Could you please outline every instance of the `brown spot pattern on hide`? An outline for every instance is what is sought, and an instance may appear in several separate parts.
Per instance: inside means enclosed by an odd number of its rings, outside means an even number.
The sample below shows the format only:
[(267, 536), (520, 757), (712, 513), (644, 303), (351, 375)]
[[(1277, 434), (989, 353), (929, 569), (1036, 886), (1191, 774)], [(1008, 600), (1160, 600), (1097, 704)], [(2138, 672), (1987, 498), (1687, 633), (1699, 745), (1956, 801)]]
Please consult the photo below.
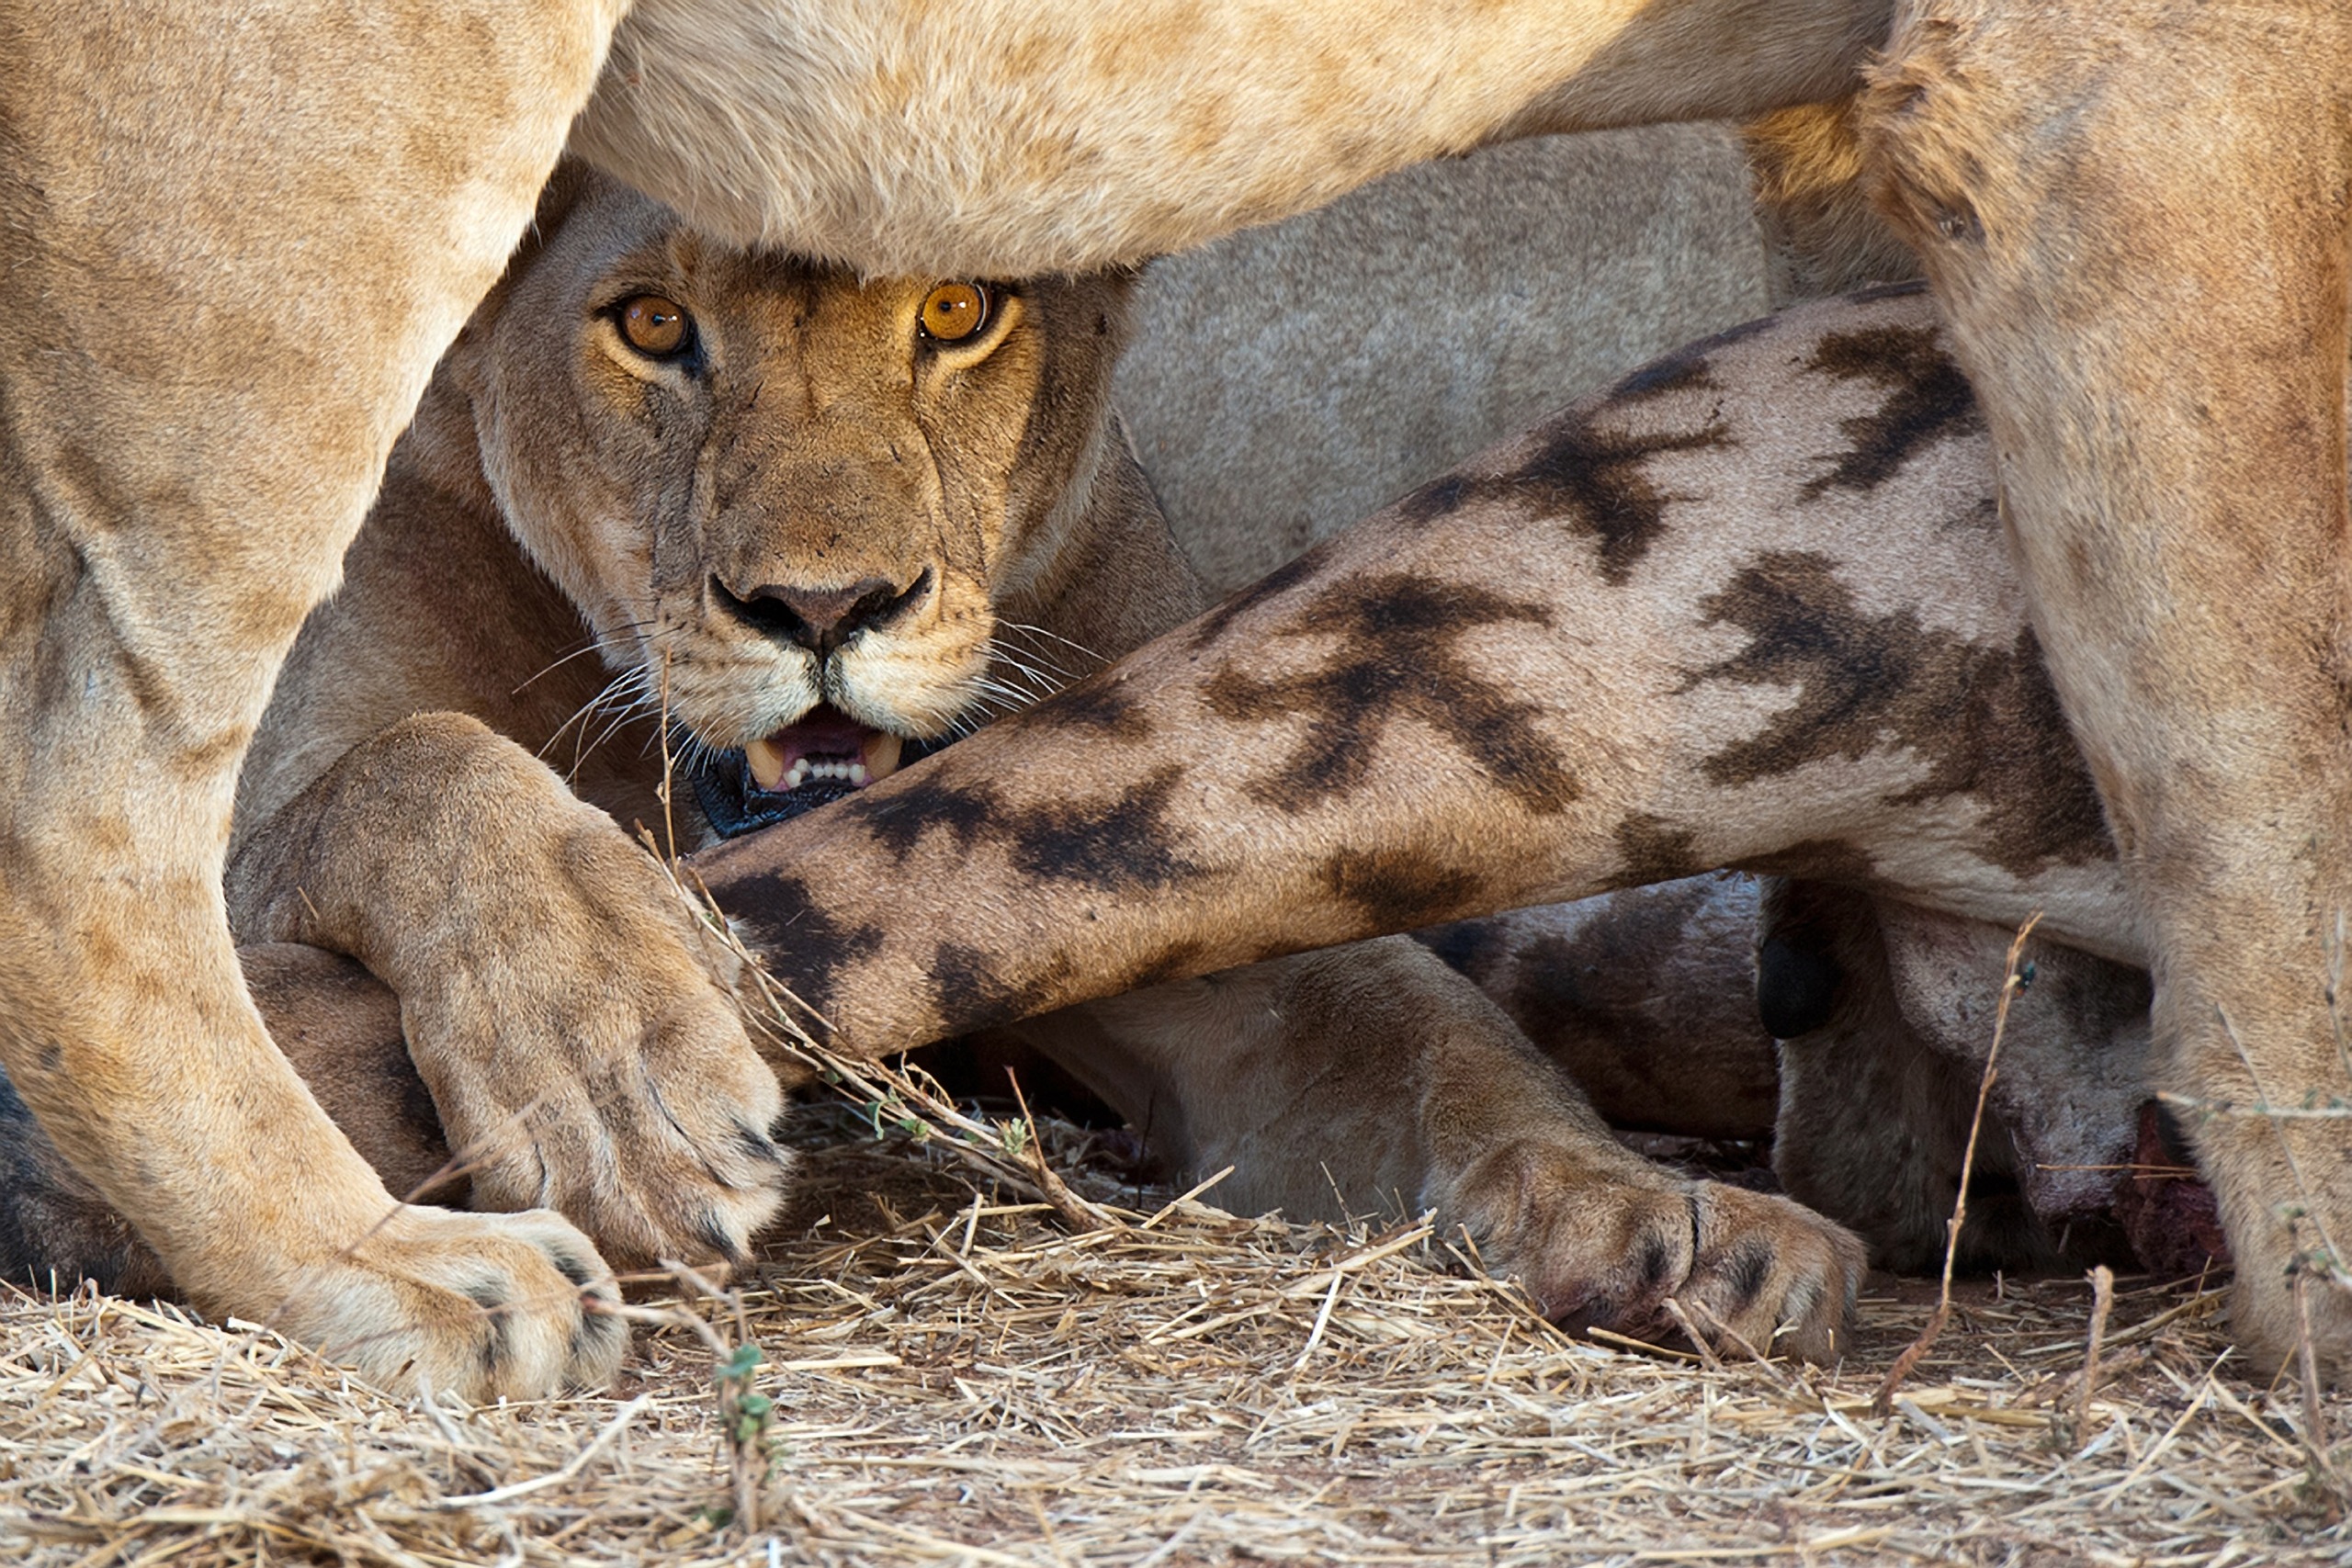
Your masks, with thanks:
[[(837, 918), (817, 903), (802, 879), (772, 873), (755, 877), (730, 891), (729, 904), (754, 930), (769, 969), (801, 1001), (821, 1017), (828, 1013), (835, 981), (841, 972), (879, 950), (885, 937), (884, 928)], [(802, 1021), (820, 1041), (830, 1032), (818, 1018)]]
[(1368, 928), (1387, 931), (1424, 925), (1458, 914), (1476, 898), (1479, 884), (1476, 877), (1420, 854), (1408, 852), (1342, 850), (1325, 863), (1321, 876), (1333, 896), (1359, 909)]
[(1866, 380), (1887, 389), (1887, 397), (1872, 413), (1842, 420), (1839, 426), (1853, 445), (1835, 457), (1828, 471), (1807, 482), (1802, 493), (1809, 501), (1834, 488), (1866, 492), (1889, 480), (1917, 456), (1943, 440), (1981, 433), (1984, 422), (1967, 381), (1933, 329), (1889, 326), (1830, 334), (1820, 340), (1805, 367), (1841, 380)]
[(1650, 814), (1634, 813), (1619, 823), (1613, 836), (1625, 863), (1622, 881), (1630, 886), (1663, 883), (1694, 875), (1707, 869), (1697, 855), (1694, 832)]
[(1250, 586), (1240, 590), (1204, 614), (1195, 624), (1192, 635), (1192, 646), (1196, 649), (1205, 649), (1226, 635), (1237, 619), (1300, 585), (1314, 576), (1332, 550), (1328, 543), (1315, 547)]
[[(1103, 801), (1055, 796), (1017, 802), (986, 783), (966, 781), (944, 766), (887, 796), (861, 795), (829, 807), (845, 826), (860, 826), (902, 865), (930, 831), (936, 829), (954, 837), (959, 852), (967, 853), (983, 841), (1002, 843), (1016, 872), (1035, 880), (1071, 882), (1107, 892), (1159, 889), (1199, 869), (1176, 850), (1182, 834), (1169, 818), (1170, 802), (1185, 769), (1170, 763)], [(996, 727), (1052, 729), (1058, 722), (1051, 712), (1031, 710)]]
[(1719, 421), (1695, 432), (1608, 434), (1589, 422), (1570, 420), (1560, 427), (1516, 477), (1531, 497), (1551, 509), (1562, 509), (1571, 531), (1597, 540), (1602, 578), (1612, 585), (1622, 585), (1664, 532), (1664, 509), (1670, 497), (1654, 486), (1645, 469), (1650, 459), (1662, 453), (1707, 449), (1729, 444)]
[(1708, 778), (1724, 784), (1747, 784), (1832, 758), (1856, 761), (1887, 749), (1907, 749), (1928, 766), (1926, 779), (1887, 800), (1904, 806), (1963, 794), (1983, 800), (1989, 814), (1979, 838), (1988, 860), (2021, 876), (2054, 862), (2076, 863), (2111, 852), (2098, 797), (2064, 720), (2030, 630), (2007, 646), (1978, 644), (1952, 632), (1927, 628), (1909, 606), (1879, 616), (1861, 613), (1827, 557), (1807, 552), (1769, 552), (1743, 567), (1729, 587), (1704, 601), (1708, 625), (1736, 625), (1751, 637), (1740, 653), (1691, 673), (1684, 690), (1710, 681), (1797, 688), (1796, 699), (1750, 739), (1724, 747), (1703, 763)]
[[(1496, 502), (1563, 525), (1573, 535), (1596, 541), (1601, 577), (1611, 585), (1623, 585), (1664, 533), (1664, 508), (1678, 498), (1658, 489), (1646, 471), (1651, 459), (1662, 454), (1707, 449), (1731, 445), (1724, 424), (1713, 417), (1700, 430), (1601, 429), (1601, 417), (1619, 409), (1606, 402), (1590, 411), (1570, 412), (1543, 429), (1537, 448), (1517, 470), (1499, 476), (1446, 476), (1398, 502), (1398, 511), (1410, 523), (1428, 523), (1477, 501)], [(1703, 360), (1662, 373), (1687, 385), (1705, 373)], [(1652, 396), (1671, 389), (1663, 385), (1638, 390), (1635, 397)]]
[(1629, 403), (1678, 391), (1713, 389), (1711, 360), (1713, 354), (1776, 325), (1775, 317), (1766, 316), (1731, 328), (1682, 347), (1630, 372), (1610, 389), (1606, 399), (1612, 404)]
[(936, 829), (953, 835), (960, 850), (968, 852), (983, 834), (996, 829), (1008, 814), (1002, 798), (985, 782), (967, 782), (941, 766), (889, 795), (856, 795), (828, 807), (843, 828), (861, 827), (902, 865), (930, 830)]
[(1060, 801), (1007, 811), (1005, 823), (1016, 871), (1038, 880), (1073, 882), (1097, 890), (1127, 892), (1165, 888), (1201, 868), (1174, 850), (1182, 832), (1169, 820), (1170, 799), (1186, 770), (1169, 763), (1103, 802)]
[(1552, 613), (1542, 604), (1512, 600), (1473, 585), (1396, 573), (1336, 582), (1280, 629), (1282, 637), (1336, 637), (1339, 645), (1321, 670), (1261, 679), (1239, 659), (1227, 664), (1207, 682), (1204, 696), (1213, 712), (1236, 723), (1305, 717), (1306, 733), (1286, 763), (1249, 782), (1251, 797), (1294, 814), (1360, 787), (1395, 720), (1412, 718), (1451, 742), (1488, 778), (1532, 813), (1555, 812), (1578, 796), (1580, 785), (1538, 722), (1548, 716), (1544, 705), (1521, 699), (1457, 648), (1462, 636), (1481, 626), (1515, 623), (1550, 628)]
[(1128, 976), (1123, 989), (1133, 990), (1196, 976), (1207, 971), (1210, 966), (1204, 944), (1177, 941), (1155, 956), (1143, 962)]
[(1039, 715), (1039, 722), (1091, 731), (1125, 743), (1148, 739), (1154, 731), (1139, 697), (1127, 681), (1115, 677), (1111, 671), (1101, 671), (1057, 693)]
[(939, 942), (925, 969), (942, 1033), (960, 1033), (1015, 1021), (1046, 1010), (1051, 1004), (1049, 987), (1055, 976), (1040, 975), (1024, 980), (1010, 979), (998, 971), (998, 955), (960, 943)]

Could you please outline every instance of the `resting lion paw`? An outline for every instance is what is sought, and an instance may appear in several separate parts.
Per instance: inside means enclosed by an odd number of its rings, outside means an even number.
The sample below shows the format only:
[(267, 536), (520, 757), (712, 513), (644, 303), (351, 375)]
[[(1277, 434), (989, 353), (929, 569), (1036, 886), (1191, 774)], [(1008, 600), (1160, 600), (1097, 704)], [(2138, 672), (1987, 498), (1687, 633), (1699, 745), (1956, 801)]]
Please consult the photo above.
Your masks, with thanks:
[(1538, 1139), (1522, 1139), (1495, 1151), (1470, 1168), (1443, 1196), (1441, 1215), (1469, 1231), (1488, 1265), (1522, 1283), (1547, 1318), (1579, 1330), (1598, 1326), (1643, 1340), (1677, 1337), (1694, 1327), (1720, 1348), (1792, 1355), (1819, 1363), (1834, 1359), (1866, 1260), (1858, 1237), (1787, 1199), (1707, 1181), (1679, 1179), (1647, 1166), (1597, 1166), (1588, 1150)]
[(621, 1269), (641, 1269), (672, 1259), (698, 1264), (741, 1261), (752, 1235), (778, 1208), (791, 1162), (767, 1132), (783, 1111), (782, 1089), (749, 1039), (731, 986), (731, 965), (663, 882), (657, 866), (606, 825), (602, 842), (571, 842), (560, 857), (572, 919), (591, 921), (605, 934), (567, 957), (526, 942), (493, 976), (486, 964), (403, 994), (404, 1018), (414, 1059), (439, 1108), (451, 1147), (470, 1174), (476, 1208), (554, 1208), (582, 1226)]
[(739, 962), (650, 858), (605, 813), (581, 801), (536, 757), (469, 716), (434, 711), (406, 717), (345, 754), (231, 863), (229, 897), (249, 931), (319, 944), (356, 956), (398, 993), (408, 1048), (480, 1209), (553, 1208), (582, 1226), (618, 1268), (735, 1259), (779, 1202), (788, 1162), (766, 1134), (784, 1106), (779, 1085), (751, 1043), (735, 995)]
[(353, 1247), (302, 1275), (275, 1315), (275, 1325), (388, 1386), (413, 1383), (477, 1400), (537, 1398), (569, 1388), (595, 1389), (610, 1384), (629, 1340), (624, 1321), (608, 1311), (619, 1299), (609, 1272), (586, 1237), (554, 1213), (481, 1214), (403, 1206)]

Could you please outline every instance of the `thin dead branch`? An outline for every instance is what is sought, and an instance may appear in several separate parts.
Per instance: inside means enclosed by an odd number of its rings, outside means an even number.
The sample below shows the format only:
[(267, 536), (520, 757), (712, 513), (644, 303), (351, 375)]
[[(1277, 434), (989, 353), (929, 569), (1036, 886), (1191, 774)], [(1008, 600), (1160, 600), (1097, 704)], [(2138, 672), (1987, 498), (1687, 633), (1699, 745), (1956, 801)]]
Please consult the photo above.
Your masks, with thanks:
[(1914, 1343), (1896, 1359), (1881, 1384), (1873, 1408), (1883, 1417), (1892, 1410), (1894, 1393), (1939, 1337), (1951, 1316), (1952, 1280), (1960, 1237), (1965, 1219), (1968, 1193), (1986, 1105), (1997, 1077), (1999, 1055), (2012, 1002), (2022, 987), (2020, 962), (2023, 948), (2042, 915), (2038, 909), (2018, 927), (2007, 950), (1998, 999), (1994, 1034), (1981, 1077), (1965, 1147), (1952, 1215), (1950, 1219), (1937, 1306)]

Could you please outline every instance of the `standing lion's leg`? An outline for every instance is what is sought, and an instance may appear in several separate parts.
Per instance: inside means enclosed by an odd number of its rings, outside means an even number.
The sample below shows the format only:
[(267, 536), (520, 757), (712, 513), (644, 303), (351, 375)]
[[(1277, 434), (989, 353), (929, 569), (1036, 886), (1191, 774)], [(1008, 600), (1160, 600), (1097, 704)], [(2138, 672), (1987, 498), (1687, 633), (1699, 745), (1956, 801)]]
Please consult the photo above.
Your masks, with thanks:
[(14, 6), (0, 22), (11, 67), (0, 90), (0, 212), (6, 213), (13, 328), (0, 343), (0, 570), (12, 607), (0, 655), (0, 1062), (46, 1131), (206, 1307), (273, 1322), (388, 1376), (404, 1368), (481, 1396), (609, 1375), (626, 1336), (582, 1305), (606, 1290), (586, 1241), (553, 1215), (474, 1216), (398, 1207), (272, 1044), (241, 980), (223, 914), (220, 878), (236, 768), (300, 617), (324, 592), (431, 366), (498, 271), (594, 74), (610, 22), (563, 5), (480, 10), (459, 26), (413, 26), (403, 13), (318, 4), (251, 10), (180, 0), (130, 7)]
[[(355, 961), (293, 942), (241, 946), (237, 953), (246, 983), (273, 1038), (315, 1098), (391, 1191), (408, 1200), (462, 1204), (469, 1191), (465, 1162), (452, 1159), (432, 1099), (409, 1055), (397, 997)], [(0, 1279), (20, 1286), (64, 1290), (85, 1279), (116, 1294), (141, 1296), (168, 1292), (174, 1284), (159, 1259), (88, 1179), (68, 1162), (0, 1074)]]
[(2352, 1359), (2352, 1294), (2343, 1271), (2352, 1242), (2352, 1131), (2341, 1115), (2352, 1081), (2330, 989), (2352, 917), (2352, 646), (2347, 646), (2346, 438), (2347, 217), (2352, 215), (2352, 14), (2338, 3), (2186, 7), (2146, 0), (2080, 0), (2036, 6), (1927, 0), (1905, 18), (1870, 107), (1886, 205), (1919, 246), (1984, 401), (2048, 664), (2091, 763), (2151, 931), (2165, 1080), (2180, 1094), (2238, 1258), (2237, 1332), (2251, 1349), (2276, 1359), (2296, 1345), (2303, 1293), (2321, 1357), (2339, 1371)]

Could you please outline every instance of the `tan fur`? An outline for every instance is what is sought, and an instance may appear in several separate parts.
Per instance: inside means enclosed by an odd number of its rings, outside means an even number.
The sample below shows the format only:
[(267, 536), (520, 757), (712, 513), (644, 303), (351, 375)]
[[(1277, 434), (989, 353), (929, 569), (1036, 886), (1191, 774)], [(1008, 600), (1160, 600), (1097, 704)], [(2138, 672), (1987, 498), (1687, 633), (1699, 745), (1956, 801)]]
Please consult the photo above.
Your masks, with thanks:
[(1866, 160), (1860, 138), (1860, 98), (1851, 96), (1824, 103), (1799, 105), (1758, 118), (1742, 129), (1744, 148), (1753, 172), (1756, 211), (1766, 252), (1768, 286), (1774, 306), (1919, 276), (1918, 261), (1871, 206)]
[(1269, 0), (1153, 0), (1050, 9), (1010, 0), (952, 5), (717, 6), (706, 0), (639, 0), (615, 39), (612, 69), (573, 136), (575, 150), (671, 203), (702, 228), (742, 240), (763, 239), (881, 272), (1019, 276), (1165, 254), (1317, 206), (1381, 174), (1514, 136), (1668, 119), (1745, 117), (1849, 90), (1855, 67), (1885, 33), (1887, 0), (1694, 0), (1664, 7), (1644, 0), (1519, 0), (1454, 10), (1395, 0), (1343, 5)]
[[(605, 672), (565, 657), (586, 632), (630, 691), (666, 690), (696, 761), (784, 728), (818, 702), (913, 739), (968, 727), (1055, 670), (1122, 653), (1204, 601), (1111, 423), (1107, 391), (1126, 315), (1126, 279), (1098, 275), (998, 288), (997, 321), (968, 344), (926, 344), (913, 326), (928, 281), (872, 281), (718, 243), (610, 182), (562, 180), (542, 211), (538, 238), (452, 354), (351, 557), (345, 591), (306, 627), (250, 759), (230, 877), (232, 915), (247, 939), (317, 942), (358, 955), (398, 989), (411, 1049), (455, 1145), (493, 1151), (472, 1179), (478, 1202), (552, 1201), (614, 1258), (645, 1261), (742, 1236), (763, 1211), (727, 1203), (729, 1108), (756, 1105), (714, 1048), (748, 1054), (742, 1034), (700, 1016), (628, 1083), (564, 1005), (624, 966), (645, 1014), (615, 1017), (611, 1050), (637, 1053), (678, 997), (720, 998), (725, 980), (644, 932), (683, 923), (650, 860), (528, 753), (554, 748), (591, 801), (641, 811), (661, 784), (662, 758), (642, 725), (579, 749), (566, 731)], [(1860, 1255), (1844, 1235), (1785, 1201), (1671, 1177), (1625, 1153), (1490, 1003), (1410, 943), (1396, 939), (1150, 991), (1025, 1026), (1020, 1032), (1136, 1122), (1174, 1168), (1200, 1176), (1235, 1166), (1221, 1200), (1307, 1217), (1434, 1206), (1556, 1314), (1641, 1332), (1668, 1326), (1659, 1298), (1680, 1292), (1742, 1337), (1812, 1356), (1831, 1354)], [(824, 657), (729, 607), (763, 585), (817, 589), (847, 581), (932, 585)], [(619, 341), (605, 310), (650, 288), (686, 307), (705, 353), (695, 367), (649, 364)], [(707, 1177), (645, 1134), (706, 1122), (719, 1135), (690, 1140)], [(643, 1180), (642, 1196), (566, 1184), (572, 1171)], [(707, 836), (690, 796), (663, 813), (690, 841)], [(549, 905), (580, 892), (594, 919)]]
[(2267, 1107), (2338, 1107), (2352, 1085), (2335, 996), (2352, 890), (2352, 750), (2346, 728), (2347, 315), (2352, 300), (2352, 12), (2334, 4), (2178, 9), (2149, 0), (2016, 8), (1972, 0), (1907, 4), (1865, 111), (1883, 201), (1952, 310), (1954, 349), (1980, 383), (2038, 632), (2106, 805), (2157, 960), (2158, 1078), (2177, 1095), (2238, 1259), (2233, 1323), (2243, 1345), (2269, 1361), (2309, 1341), (2324, 1367), (2352, 1367), (2352, 1142), (2335, 1116), (2268, 1116)]
[[(409, 1365), (477, 1393), (602, 1376), (619, 1350), (606, 1320), (580, 1318), (581, 1238), (550, 1221), (389, 1213), (389, 1198), (269, 1048), (234, 967), (216, 886), (237, 761), (299, 616), (329, 583), (395, 430), (520, 223), (618, 19), (594, 6), (353, 12), (300, 4), (223, 25), (217, 7), (173, 0), (128, 9), (11, 6), (6, 192), (17, 294), (44, 314), (5, 355), (7, 581), (17, 586), (1, 707), (15, 727), (0, 929), (0, 1056), (52, 1133), (212, 1307), (275, 1320), (389, 1375)], [(1986, 386), (2038, 624), (2120, 833), (2159, 959), (2158, 1025), (2241, 1243), (2240, 1332), (2270, 1358), (2294, 1338), (2290, 1258), (2315, 1258), (2331, 1282), (2352, 1215), (2344, 1145), (2325, 1118), (2279, 1123), (2258, 1108), (2341, 1093), (2323, 978), (2352, 878), (2335, 838), (2351, 774), (2335, 723), (2344, 494), (2346, 15), (2334, 3), (2208, 7), (1952, 3), (1908, 6), (1869, 119), (1883, 188), (1952, 311), (1962, 352)], [(1281, 5), (765, 6), (651, 0), (635, 11), (582, 136), (603, 157), (699, 214), (875, 268), (1010, 271), (1114, 261), (1275, 216), (1429, 154), (1529, 131), (1679, 115), (1749, 115), (1843, 91), (1886, 16), (1880, 3), (1591, 0), (1462, 9)], [(1365, 806), (1357, 820), (1392, 851), (1452, 847), (1444, 831)], [(2328, 1286), (2314, 1320), (2323, 1359), (2352, 1355), (2352, 1295)], [(1309, 900), (1313, 881), (1275, 882), (1269, 899)]]
[[(303, 614), (330, 586), (390, 446), (440, 352), (497, 272), (600, 62), (613, 16), (573, 5), (518, 5), (445, 29), (389, 11), (297, 6), (239, 14), (170, 0), (134, 12), (12, 5), (0, 18), (9, 60), (0, 201), (8, 215), (12, 287), (40, 324), (0, 345), (0, 573), (11, 586), (0, 691), (8, 826), (0, 856), (0, 1060), (49, 1133), (206, 1307), (269, 1322), (389, 1377), (407, 1368), (442, 1388), (522, 1394), (610, 1376), (627, 1337), (613, 1319), (582, 1314), (609, 1292), (585, 1238), (549, 1213), (472, 1216), (399, 1207), (270, 1044), (232, 956), (218, 885), (238, 761)], [(421, 83), (481, 113), (447, 116), (401, 85)]]
[[(415, 1072), (403, 1043), (398, 999), (358, 964), (316, 949), (290, 944), (259, 944), (238, 950), (240, 967), (273, 1039), (322, 1107), (390, 1189), (406, 1201), (463, 1201), (468, 1188), (464, 1173), (452, 1166), (429, 1095)], [(118, 1294), (144, 1297), (174, 1290), (168, 1271), (138, 1233), (70, 1163), (0, 1079), (0, 1156), (6, 1163), (0, 1206), (0, 1250), (10, 1283), (68, 1290), (76, 1280), (89, 1280)]]

